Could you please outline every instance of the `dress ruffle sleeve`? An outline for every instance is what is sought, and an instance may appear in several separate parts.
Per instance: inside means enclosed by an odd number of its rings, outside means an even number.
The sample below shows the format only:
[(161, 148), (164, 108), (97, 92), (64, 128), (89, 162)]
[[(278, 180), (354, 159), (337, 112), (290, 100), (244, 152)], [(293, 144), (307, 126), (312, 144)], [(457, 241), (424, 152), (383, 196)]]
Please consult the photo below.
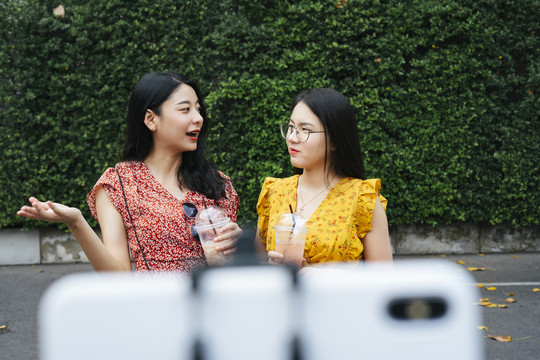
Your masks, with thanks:
[(99, 221), (96, 209), (96, 192), (99, 187), (103, 187), (107, 194), (109, 199), (116, 209), (121, 209), (122, 207), (123, 196), (122, 194), (118, 176), (114, 168), (110, 167), (103, 174), (96, 183), (92, 189), (87, 196), (87, 203), (94, 218)]
[(381, 179), (365, 179), (360, 186), (360, 191), (354, 214), (354, 221), (356, 229), (356, 232), (359, 238), (363, 238), (372, 228), (372, 219), (377, 197), (379, 198), (385, 210), (387, 205), (387, 199), (380, 195), (381, 183)]
[(236, 222), (237, 220), (237, 216), (239, 205), (239, 198), (237, 193), (234, 188), (232, 183), (229, 177), (223, 173), (219, 172), (222, 177), (226, 180), (225, 189), (225, 198), (218, 200), (218, 204), (223, 208), (224, 208), (228, 215), (231, 221)]
[(258, 228), (260, 232), (260, 240), (266, 245), (269, 222), (270, 213), (270, 206), (269, 199), (275, 182), (279, 179), (275, 178), (267, 177), (264, 182), (259, 196), (256, 209), (259, 218), (258, 221)]

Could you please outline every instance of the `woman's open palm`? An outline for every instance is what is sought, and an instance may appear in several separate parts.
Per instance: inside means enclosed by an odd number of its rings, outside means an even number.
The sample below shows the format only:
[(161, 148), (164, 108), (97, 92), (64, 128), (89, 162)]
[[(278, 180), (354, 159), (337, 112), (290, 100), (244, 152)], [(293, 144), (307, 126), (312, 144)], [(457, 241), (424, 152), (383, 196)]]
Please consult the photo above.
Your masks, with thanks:
[(45, 221), (49, 222), (64, 223), (68, 224), (78, 218), (81, 214), (79, 209), (67, 206), (59, 203), (55, 203), (50, 201), (42, 202), (38, 200), (34, 197), (30, 197), (29, 200), (32, 206), (23, 206), (17, 213), (17, 215), (32, 219)]

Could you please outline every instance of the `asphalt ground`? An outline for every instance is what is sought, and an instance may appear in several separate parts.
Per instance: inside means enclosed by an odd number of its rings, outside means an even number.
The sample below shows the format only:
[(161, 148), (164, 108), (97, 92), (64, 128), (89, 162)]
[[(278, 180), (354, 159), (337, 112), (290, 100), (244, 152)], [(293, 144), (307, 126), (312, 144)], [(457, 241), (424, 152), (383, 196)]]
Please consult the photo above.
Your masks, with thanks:
[[(464, 255), (396, 256), (395, 261), (423, 258), (444, 259), (460, 264), (465, 271), (470, 271), (476, 281), (472, 286), (480, 286), (480, 296), (479, 303), (491, 304), (491, 306), (476, 305), (481, 308), (483, 318), (478, 330), (483, 334), (485, 354), (485, 359), (491, 360), (532, 359), (540, 359), (540, 291), (534, 291), (540, 288), (540, 253), (522, 253), (520, 254), (485, 254)], [(7, 266), (0, 267), (0, 360), (38, 360), (37, 322), (36, 318), (38, 305), (43, 293), (52, 282), (68, 274), (92, 271), (90, 264), (61, 264), (57, 265)], [(489, 336), (497, 336), (511, 337), (509, 342), (502, 342), (494, 339)], [(447, 346), (459, 346), (459, 344), (450, 344)], [(476, 272), (468, 268), (477, 268)]]

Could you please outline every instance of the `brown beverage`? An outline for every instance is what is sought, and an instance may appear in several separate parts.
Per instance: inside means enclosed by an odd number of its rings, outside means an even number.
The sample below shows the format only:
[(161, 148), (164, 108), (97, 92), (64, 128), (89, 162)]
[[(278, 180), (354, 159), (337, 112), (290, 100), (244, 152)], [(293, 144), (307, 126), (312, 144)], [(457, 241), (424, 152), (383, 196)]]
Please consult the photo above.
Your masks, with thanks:
[(275, 251), (283, 255), (283, 261), (287, 263), (293, 264), (300, 268), (302, 264), (305, 244), (306, 235), (308, 230), (305, 226), (305, 219), (296, 214), (290, 213), (285, 213), (280, 216), (274, 227), (275, 233)]

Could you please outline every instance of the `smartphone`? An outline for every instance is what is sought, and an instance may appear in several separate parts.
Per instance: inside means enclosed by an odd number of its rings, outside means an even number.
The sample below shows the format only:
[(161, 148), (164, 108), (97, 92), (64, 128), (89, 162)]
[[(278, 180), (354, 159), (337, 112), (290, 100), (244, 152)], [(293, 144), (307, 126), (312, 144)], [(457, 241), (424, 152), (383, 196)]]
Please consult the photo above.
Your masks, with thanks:
[(194, 320), (191, 284), (189, 278), (163, 275), (149, 276), (141, 276), (129, 273), (79, 273), (65, 276), (54, 282), (45, 292), (41, 299), (38, 311), (39, 360), (56, 360), (157, 359), (178, 359), (192, 356), (195, 337), (193, 330)]
[(298, 334), (300, 338), (301, 358), (313, 360), (326, 359), (373, 359), (384, 360), (397, 359), (478, 360), (483, 359), (483, 341), (478, 327), (481, 323), (481, 314), (477, 305), (479, 294), (472, 277), (461, 267), (443, 260), (437, 261), (403, 260), (394, 262), (391, 266), (379, 264), (326, 267), (309, 269), (299, 281), (299, 325)]

